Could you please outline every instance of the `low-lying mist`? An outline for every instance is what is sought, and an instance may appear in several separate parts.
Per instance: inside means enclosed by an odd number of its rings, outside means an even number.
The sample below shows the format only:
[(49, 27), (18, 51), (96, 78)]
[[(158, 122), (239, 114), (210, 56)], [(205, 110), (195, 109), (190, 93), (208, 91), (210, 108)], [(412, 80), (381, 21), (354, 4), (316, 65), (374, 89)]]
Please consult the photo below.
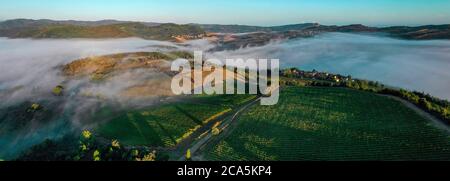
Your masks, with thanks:
[[(379, 81), (387, 85), (427, 92), (438, 97), (450, 100), (450, 40), (417, 41), (400, 40), (381, 36), (334, 33), (329, 33), (310, 38), (275, 42), (259, 47), (248, 47), (231, 51), (207, 52), (215, 45), (205, 40), (188, 41), (184, 45), (170, 42), (152, 41), (133, 38), (97, 40), (81, 39), (64, 40), (0, 39), (0, 159), (13, 158), (27, 148), (48, 138), (57, 138), (75, 129), (91, 128), (95, 123), (89, 122), (93, 116), (100, 121), (129, 108), (159, 104), (164, 96), (157, 96), (144, 99), (140, 98), (124, 97), (123, 90), (134, 85), (140, 85), (144, 82), (143, 89), (138, 88), (128, 92), (127, 95), (136, 95), (150, 87), (156, 86), (152, 93), (165, 94), (159, 87), (161, 80), (169, 80), (162, 73), (148, 69), (135, 69), (116, 75), (101, 83), (92, 82), (89, 78), (68, 79), (61, 72), (62, 66), (76, 59), (97, 55), (103, 55), (115, 53), (149, 51), (166, 51), (183, 50), (187, 51), (202, 50), (206, 52), (205, 57), (222, 59), (231, 58), (279, 58), (282, 67), (296, 67), (306, 70), (316, 70), (342, 74), (364, 79)], [(33, 103), (40, 103), (44, 108), (43, 113), (30, 116), (26, 109)], [(20, 125), (21, 119), (26, 120), (32, 118), (31, 123), (17, 131), (10, 131), (7, 122), (16, 121), (13, 125)], [(64, 96), (60, 97), (52, 95), (52, 89), (60, 84), (64, 85)], [(49, 119), (49, 121), (39, 121), (39, 119)]]
[(314, 70), (350, 75), (357, 78), (379, 81), (387, 85), (413, 90), (422, 91), (444, 99), (450, 100), (450, 41), (446, 40), (419, 41), (394, 39), (392, 38), (374, 35), (349, 34), (339, 33), (327, 33), (312, 38), (292, 40), (280, 43), (274, 43), (260, 47), (245, 48), (233, 51), (214, 52), (212, 56), (224, 58), (228, 57), (243, 58), (275, 58), (280, 59), (280, 63), (282, 67), (296, 67), (306, 70)]
[[(102, 110), (109, 111), (109, 116), (114, 116), (114, 111), (120, 112), (129, 108), (134, 108), (142, 106), (150, 106), (161, 101), (165, 97), (148, 93), (146, 98), (123, 97), (121, 93), (131, 86), (139, 85), (153, 81), (166, 80), (165, 84), (171, 85), (167, 75), (152, 69), (134, 69), (116, 74), (104, 81), (98, 82), (93, 81), (88, 77), (71, 79), (62, 74), (62, 66), (80, 58), (117, 53), (151, 51), (165, 52), (177, 50), (191, 51), (201, 49), (206, 49), (211, 45), (205, 40), (189, 41), (183, 44), (177, 44), (170, 42), (144, 40), (136, 38), (95, 40), (83, 39), (59, 40), (45, 39), (41, 40), (23, 39), (12, 39), (0, 38), (0, 159), (7, 159), (12, 158), (22, 151), (30, 146), (41, 142), (47, 138), (58, 138), (73, 130), (93, 127), (98, 121), (93, 119), (106, 119), (108, 114), (98, 117)], [(63, 96), (56, 96), (52, 94), (52, 89), (59, 85), (64, 85)], [(30, 108), (35, 102), (43, 108), (37, 114), (31, 114)], [(155, 90), (155, 94), (164, 94)]]

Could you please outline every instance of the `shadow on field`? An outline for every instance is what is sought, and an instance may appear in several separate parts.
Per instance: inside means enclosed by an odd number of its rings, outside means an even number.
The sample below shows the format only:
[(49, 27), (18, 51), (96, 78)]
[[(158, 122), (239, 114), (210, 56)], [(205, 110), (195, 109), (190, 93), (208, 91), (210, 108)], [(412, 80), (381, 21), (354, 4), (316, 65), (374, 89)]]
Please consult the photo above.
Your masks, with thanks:
[(184, 110), (180, 107), (176, 105), (177, 106), (174, 106), (177, 110), (184, 114), (195, 122), (196, 124), (201, 125), (203, 124), (201, 120), (192, 115), (188, 112)]
[[(150, 125), (146, 124), (147, 122), (146, 118), (145, 119), (142, 115), (136, 114), (135, 114), (128, 120), (132, 121), (131, 124), (135, 126), (136, 129), (147, 144), (151, 144), (150, 143), (158, 145), (162, 145), (164, 144), (160, 136), (155, 136), (153, 135), (158, 135), (157, 131), (152, 127)], [(146, 121), (135, 121), (137, 120), (146, 120)], [(142, 131), (141, 128), (145, 129), (145, 131)], [(167, 135), (170, 137), (170, 136), (168, 133)], [(150, 139), (152, 140), (147, 140)]]
[(172, 134), (171, 135), (167, 129), (165, 129), (165, 128), (161, 123), (157, 122), (156, 123), (165, 134), (166, 134), (175, 146), (177, 143)]

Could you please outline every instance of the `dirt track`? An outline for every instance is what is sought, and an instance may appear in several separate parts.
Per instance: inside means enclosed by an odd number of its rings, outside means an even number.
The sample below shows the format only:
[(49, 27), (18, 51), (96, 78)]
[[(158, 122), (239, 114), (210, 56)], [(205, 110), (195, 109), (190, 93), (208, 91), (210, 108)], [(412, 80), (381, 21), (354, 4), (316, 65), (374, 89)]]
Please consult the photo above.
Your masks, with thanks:
[(450, 133), (450, 129), (449, 126), (445, 125), (442, 121), (431, 114), (421, 109), (415, 105), (408, 101), (398, 97), (389, 95), (380, 95), (381, 96), (387, 97), (393, 99), (402, 103), (407, 107), (411, 109), (421, 116), (431, 121), (432, 121), (435, 126), (448, 132), (449, 133)]
[[(221, 130), (220, 137), (224, 136), (229, 130), (232, 125), (240, 114), (248, 108), (256, 103), (260, 100), (260, 97), (256, 97), (258, 98), (253, 99), (240, 107), (230, 115), (227, 115), (226, 118), (224, 117), (219, 118), (212, 122), (216, 123), (215, 122), (226, 119), (218, 128)], [(190, 145), (186, 145), (188, 146), (183, 148), (185, 148), (185, 150), (190, 149), (191, 153), (191, 155), (195, 156), (199, 156), (196, 152), (202, 149), (206, 144), (210, 143), (212, 139), (216, 137), (209, 131), (206, 135), (204, 135), (199, 139), (195, 141), (191, 139), (190, 141)], [(205, 126), (205, 127), (210, 128), (206, 130), (211, 130), (213, 125), (212, 123), (210, 127)], [(184, 159), (184, 155), (179, 158), (180, 161)]]

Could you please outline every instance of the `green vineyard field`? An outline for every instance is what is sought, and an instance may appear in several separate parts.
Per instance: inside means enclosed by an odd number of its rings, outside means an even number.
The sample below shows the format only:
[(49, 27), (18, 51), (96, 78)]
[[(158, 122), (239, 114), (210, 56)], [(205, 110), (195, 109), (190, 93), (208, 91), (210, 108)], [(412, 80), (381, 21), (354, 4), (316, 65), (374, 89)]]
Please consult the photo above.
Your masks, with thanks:
[(256, 105), (250, 108), (237, 119), (235, 129), (225, 138), (213, 144), (209, 144), (205, 149), (204, 157), (209, 160), (450, 160), (450, 138), (446, 132), (435, 126), (432, 122), (421, 117), (417, 113), (395, 100), (372, 93), (342, 88), (294, 87), (288, 87), (282, 90), (279, 103), (273, 106), (266, 106)]

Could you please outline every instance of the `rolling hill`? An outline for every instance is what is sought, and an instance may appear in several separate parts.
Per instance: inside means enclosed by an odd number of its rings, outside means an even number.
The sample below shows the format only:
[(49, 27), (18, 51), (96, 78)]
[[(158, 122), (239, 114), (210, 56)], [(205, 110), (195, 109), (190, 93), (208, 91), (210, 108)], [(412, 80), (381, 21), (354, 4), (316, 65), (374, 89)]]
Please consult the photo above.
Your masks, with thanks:
[(161, 40), (174, 40), (174, 37), (181, 37), (184, 39), (194, 39), (203, 36), (204, 32), (200, 27), (192, 25), (180, 25), (168, 23), (166, 24), (142, 23), (138, 22), (125, 22), (110, 20), (92, 22), (76, 21), (63, 21), (41, 20), (28, 20), (20, 19), (18, 20), (11, 20), (0, 23), (0, 36), (12, 38), (83, 38), (112, 38), (139, 37), (144, 39)]

